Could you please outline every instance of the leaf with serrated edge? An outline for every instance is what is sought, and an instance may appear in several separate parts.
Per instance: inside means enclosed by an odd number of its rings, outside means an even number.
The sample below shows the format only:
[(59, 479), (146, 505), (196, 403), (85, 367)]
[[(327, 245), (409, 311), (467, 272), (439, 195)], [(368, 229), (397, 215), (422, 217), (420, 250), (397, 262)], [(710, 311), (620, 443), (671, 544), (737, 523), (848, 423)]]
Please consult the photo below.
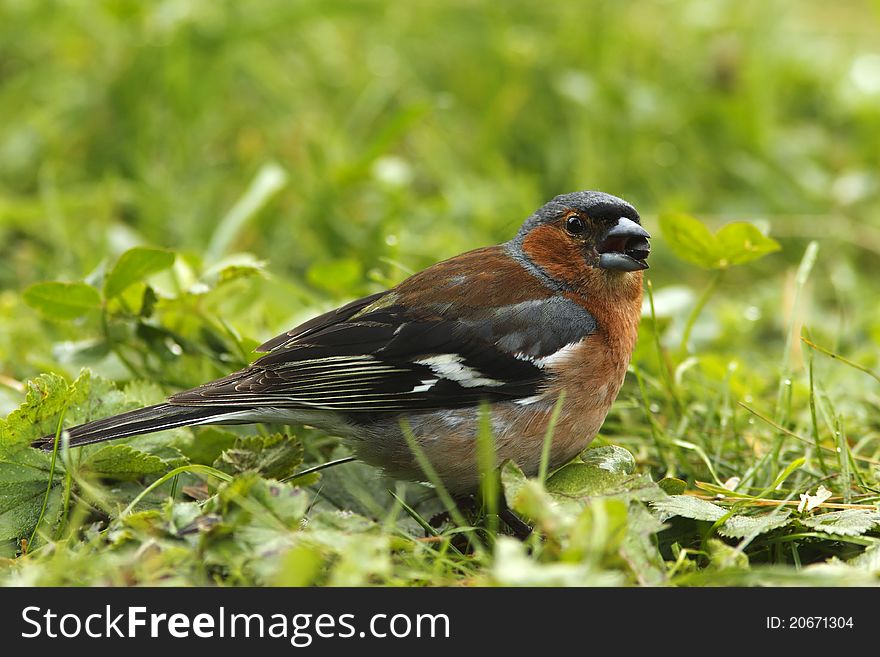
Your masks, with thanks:
[(215, 463), (215, 467), (233, 474), (248, 472), (258, 472), (266, 478), (282, 479), (294, 473), (302, 461), (303, 449), (301, 443), (294, 438), (281, 434), (275, 434), (271, 436), (253, 436), (238, 438), (232, 447), (224, 451)]
[(727, 519), (719, 529), (719, 533), (724, 536), (734, 538), (741, 538), (763, 534), (784, 526), (789, 522), (790, 511), (786, 510), (778, 513), (755, 516), (733, 516)]
[(662, 557), (655, 543), (654, 535), (663, 529), (664, 525), (659, 522), (640, 502), (630, 502), (628, 509), (628, 523), (627, 534), (620, 549), (620, 555), (628, 563), (636, 578), (641, 585), (656, 586), (666, 582), (666, 571)]
[(28, 445), (32, 440), (55, 432), (57, 428), (57, 416), (67, 406), (71, 399), (70, 386), (63, 378), (55, 374), (43, 374), (32, 380), (27, 382), (27, 390), (24, 403), (7, 417), (5, 421), (0, 422), (0, 455), (20, 449)]
[(652, 506), (656, 511), (660, 512), (661, 520), (674, 516), (678, 516), (705, 521), (716, 521), (727, 515), (728, 510), (704, 500), (695, 497), (684, 495), (672, 495), (652, 502)]
[(308, 509), (310, 499), (304, 490), (294, 485), (265, 480), (255, 473), (247, 473), (238, 476), (231, 482), (222, 486), (217, 496), (211, 499), (205, 507), (207, 513), (219, 513), (236, 531), (237, 539), (251, 546), (269, 547), (273, 544), (283, 544), (290, 530), (297, 527)]
[[(50, 468), (50, 455), (30, 448), (30, 443), (33, 439), (52, 434), (56, 431), (59, 417), (63, 410), (65, 427), (105, 415), (110, 415), (126, 409), (125, 396), (109, 382), (84, 370), (72, 385), (56, 374), (44, 374), (28, 382), (24, 403), (4, 420), (0, 420), (0, 533), (5, 539), (22, 537), (31, 533), (39, 515), (46, 492)], [(58, 459), (55, 466), (55, 473), (40, 531), (51, 532), (59, 520), (61, 511), (60, 496), (65, 468), (62, 461)], [(150, 469), (156, 471), (157, 461), (162, 464), (161, 472), (167, 469), (161, 459), (141, 453), (141, 472), (150, 464)], [(118, 454), (122, 450), (131, 449), (119, 445), (111, 448), (104, 446), (91, 454), (99, 454), (105, 450), (114, 450)], [(122, 467), (117, 463), (116, 479), (123, 479)], [(84, 463), (89, 463), (89, 452), (84, 450)]]
[(114, 383), (93, 373), (85, 368), (71, 385), (71, 393), (70, 404), (65, 415), (65, 426), (72, 426), (93, 420), (111, 416), (131, 409), (141, 404), (129, 401), (125, 393), (117, 388)]
[(880, 524), (880, 512), (867, 509), (847, 509), (838, 511), (834, 511), (800, 519), (801, 524), (821, 532), (847, 536), (857, 536), (865, 533)]
[(168, 465), (161, 458), (134, 448), (128, 445), (119, 444), (115, 445), (104, 445), (88, 455), (81, 465), (82, 469), (100, 476), (111, 477), (115, 479), (136, 479), (142, 476), (164, 473), (168, 469)]

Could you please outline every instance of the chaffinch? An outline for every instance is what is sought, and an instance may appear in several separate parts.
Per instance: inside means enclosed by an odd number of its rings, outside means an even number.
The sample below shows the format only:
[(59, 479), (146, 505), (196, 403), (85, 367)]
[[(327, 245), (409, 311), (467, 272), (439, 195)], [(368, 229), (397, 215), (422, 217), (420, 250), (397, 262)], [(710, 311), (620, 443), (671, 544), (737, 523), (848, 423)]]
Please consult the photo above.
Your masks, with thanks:
[[(488, 402), (498, 462), (512, 458), (528, 475), (538, 472), (544, 436), (560, 392), (566, 392), (553, 435), (549, 463), (552, 469), (575, 457), (595, 437), (621, 387), (636, 340), (642, 297), (642, 273), (651, 247), (636, 210), (623, 200), (601, 192), (587, 191), (557, 196), (526, 219), (514, 238), (503, 244), (474, 250), (429, 267), (387, 291), (372, 294), (314, 318), (260, 345), (264, 356), (240, 371), (171, 396), (167, 402), (69, 428), (70, 447), (190, 425), (278, 422), (310, 425), (346, 438), (358, 456), (396, 478), (425, 480), (403, 432), (409, 430), (449, 490), (462, 495), (473, 491), (480, 483), (476, 455), (476, 434), (481, 402)], [(55, 436), (47, 436), (33, 445), (51, 451)]]

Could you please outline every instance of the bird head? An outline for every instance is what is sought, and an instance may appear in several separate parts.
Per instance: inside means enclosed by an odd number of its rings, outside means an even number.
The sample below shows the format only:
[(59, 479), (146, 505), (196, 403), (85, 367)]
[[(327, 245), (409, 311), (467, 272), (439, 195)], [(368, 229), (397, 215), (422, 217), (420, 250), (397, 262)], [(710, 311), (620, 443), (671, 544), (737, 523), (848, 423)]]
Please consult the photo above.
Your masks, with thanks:
[(640, 224), (639, 214), (632, 205), (621, 199), (605, 193), (593, 191), (584, 191), (557, 196), (538, 210), (526, 220), (510, 245), (516, 255), (526, 260), (555, 282), (570, 287), (578, 287), (586, 277), (592, 278), (597, 272), (613, 278), (634, 274), (648, 268), (647, 259), (650, 253), (649, 234)]

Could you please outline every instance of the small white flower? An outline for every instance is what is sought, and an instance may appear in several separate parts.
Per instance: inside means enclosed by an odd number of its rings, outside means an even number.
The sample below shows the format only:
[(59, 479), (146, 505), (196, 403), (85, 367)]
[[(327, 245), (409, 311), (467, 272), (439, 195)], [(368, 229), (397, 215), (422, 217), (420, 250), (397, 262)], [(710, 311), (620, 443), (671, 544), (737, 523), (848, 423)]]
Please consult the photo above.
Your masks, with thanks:
[(800, 513), (802, 513), (809, 498), (809, 490), (807, 494), (800, 494), (800, 501), (796, 510)]
[(831, 497), (833, 493), (822, 485), (820, 485), (815, 495), (811, 495), (808, 490), (806, 494), (800, 494), (800, 502), (797, 508), (798, 512), (808, 511), (809, 512), (819, 506)]
[[(741, 480), (739, 477), (734, 476), (728, 479), (722, 483), (722, 487), (727, 490), (731, 491), (735, 491)], [(716, 493), (715, 497), (718, 499), (723, 499), (727, 496), (722, 493)]]
[(731, 491), (735, 491), (739, 485), (741, 480), (740, 477), (735, 476), (730, 478), (723, 483), (724, 488)]

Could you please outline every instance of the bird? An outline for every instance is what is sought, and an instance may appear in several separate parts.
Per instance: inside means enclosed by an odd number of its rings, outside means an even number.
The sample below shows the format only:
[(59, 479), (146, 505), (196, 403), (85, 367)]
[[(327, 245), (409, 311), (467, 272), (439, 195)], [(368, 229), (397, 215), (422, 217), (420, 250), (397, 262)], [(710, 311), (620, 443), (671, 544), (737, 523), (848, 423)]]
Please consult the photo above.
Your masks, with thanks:
[[(427, 475), (413, 449), (413, 441), (450, 493), (468, 495), (481, 485), (476, 445), (479, 427), (487, 409), (497, 464), (512, 459), (529, 477), (539, 472), (544, 441), (556, 409), (547, 466), (552, 470), (574, 459), (595, 438), (622, 386), (637, 338), (642, 298), (642, 278), (650, 251), (649, 237), (635, 208), (623, 199), (595, 190), (558, 195), (527, 217), (513, 238), (502, 244), (479, 248), (434, 264), (389, 289), (360, 298), (274, 337), (256, 349), (265, 354), (240, 371), (169, 396), (168, 401), (66, 429), (70, 448), (185, 426), (275, 422), (312, 426), (345, 439), (357, 457), (395, 479), (427, 481)], [(36, 440), (32, 446), (51, 452), (55, 435)]]

